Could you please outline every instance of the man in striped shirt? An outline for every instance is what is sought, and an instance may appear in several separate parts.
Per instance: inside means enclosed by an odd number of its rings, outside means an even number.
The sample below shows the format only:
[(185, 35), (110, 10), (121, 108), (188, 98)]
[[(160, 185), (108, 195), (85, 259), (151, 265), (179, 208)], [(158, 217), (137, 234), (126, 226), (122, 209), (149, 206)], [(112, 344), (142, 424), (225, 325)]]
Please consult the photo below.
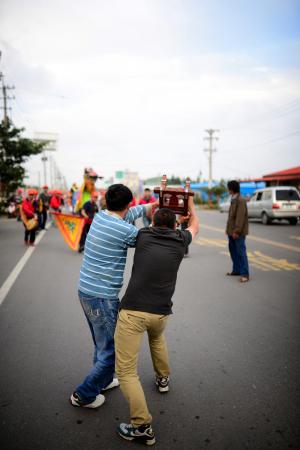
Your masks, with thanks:
[(78, 386), (70, 399), (73, 406), (96, 408), (102, 405), (106, 399), (100, 392), (120, 385), (114, 375), (115, 362), (114, 335), (119, 305), (119, 293), (122, 287), (128, 247), (135, 247), (138, 230), (133, 224), (136, 219), (151, 214), (152, 204), (128, 208), (133, 198), (131, 191), (121, 183), (110, 186), (106, 194), (107, 210), (99, 212), (95, 216), (86, 240), (83, 261), (81, 268), (78, 290), (80, 302), (89, 325), (95, 347), (94, 351), (93, 366), (83, 383)]

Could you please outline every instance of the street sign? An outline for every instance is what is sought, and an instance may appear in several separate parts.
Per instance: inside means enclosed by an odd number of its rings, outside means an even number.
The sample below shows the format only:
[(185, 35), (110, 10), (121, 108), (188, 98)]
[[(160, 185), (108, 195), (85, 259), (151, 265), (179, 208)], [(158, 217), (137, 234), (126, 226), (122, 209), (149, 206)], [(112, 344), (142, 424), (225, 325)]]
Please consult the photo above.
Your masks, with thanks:
[(34, 135), (34, 141), (40, 143), (46, 143), (46, 145), (43, 150), (46, 151), (56, 151), (57, 149), (58, 135), (57, 133), (39, 132), (35, 132)]

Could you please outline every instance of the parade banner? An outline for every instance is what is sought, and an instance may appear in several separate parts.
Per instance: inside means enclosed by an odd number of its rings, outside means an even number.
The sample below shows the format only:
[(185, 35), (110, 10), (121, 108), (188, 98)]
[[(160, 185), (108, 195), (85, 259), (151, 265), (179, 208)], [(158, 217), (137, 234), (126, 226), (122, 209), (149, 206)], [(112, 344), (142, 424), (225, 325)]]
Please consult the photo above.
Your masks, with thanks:
[(64, 238), (67, 243), (71, 249), (77, 251), (83, 228), (85, 223), (85, 219), (83, 217), (77, 216), (70, 214), (66, 214), (54, 212), (51, 212), (55, 220), (56, 224)]

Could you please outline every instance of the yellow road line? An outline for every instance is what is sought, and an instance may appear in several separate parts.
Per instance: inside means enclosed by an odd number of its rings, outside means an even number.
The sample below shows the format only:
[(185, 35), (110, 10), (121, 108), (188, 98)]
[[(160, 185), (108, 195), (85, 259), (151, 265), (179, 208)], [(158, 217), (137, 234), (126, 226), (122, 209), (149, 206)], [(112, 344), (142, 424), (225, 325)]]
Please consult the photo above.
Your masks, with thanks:
[(300, 236), (290, 236), (290, 240), (291, 239), (299, 240), (300, 242)]
[[(277, 259), (270, 256), (264, 254), (259, 251), (252, 252), (248, 252), (248, 258), (252, 266), (264, 271), (276, 271), (285, 270), (287, 271), (300, 270), (300, 264), (290, 262), (285, 259)], [(200, 238), (195, 241), (195, 243), (202, 246), (222, 248), (223, 249), (227, 247), (228, 243), (226, 240), (216, 239), (212, 239)], [(222, 251), (220, 253), (225, 255), (230, 256), (228, 251)]]
[[(251, 263), (251, 267), (254, 267), (258, 269), (266, 272), (271, 270), (273, 269), (269, 266), (263, 266), (257, 263), (256, 259), (250, 259), (249, 257), (249, 259)], [(231, 257), (230, 256), (229, 252), (226, 252), (222, 251), (220, 253), (229, 257)]]
[(255, 251), (254, 254), (258, 257), (262, 259), (264, 261), (272, 263), (273, 265), (285, 270), (300, 270), (300, 264), (295, 263), (291, 263), (289, 262), (285, 259), (276, 259), (269, 256), (265, 255), (258, 251)]
[[(278, 242), (267, 239), (249, 235), (246, 239), (251, 240), (258, 242), (271, 245), (275, 247), (281, 248), (293, 251), (300, 252), (300, 247), (293, 246), (291, 245)], [(202, 228), (214, 231), (220, 232), (224, 234), (224, 229), (207, 225), (201, 224), (200, 225), (200, 229), (202, 226)]]
[(252, 265), (253, 262), (261, 268), (264, 268), (270, 270), (276, 271), (280, 271), (280, 268), (277, 267), (272, 264), (272, 261), (265, 261), (253, 253), (251, 252), (248, 253), (248, 258)]
[(198, 239), (195, 242), (200, 245), (209, 245), (217, 247), (225, 248), (228, 246), (228, 242), (226, 240), (212, 239), (202, 238), (202, 237)]

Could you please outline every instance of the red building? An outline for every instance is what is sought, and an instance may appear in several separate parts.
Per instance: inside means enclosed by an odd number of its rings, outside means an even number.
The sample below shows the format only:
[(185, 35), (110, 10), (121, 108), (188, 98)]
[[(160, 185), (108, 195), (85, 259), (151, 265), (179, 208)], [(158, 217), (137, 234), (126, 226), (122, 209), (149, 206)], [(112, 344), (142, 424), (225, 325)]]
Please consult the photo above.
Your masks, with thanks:
[(261, 180), (266, 182), (266, 186), (293, 186), (298, 188), (299, 191), (300, 187), (300, 166), (296, 167), (281, 171), (272, 173), (270, 174), (264, 175)]

